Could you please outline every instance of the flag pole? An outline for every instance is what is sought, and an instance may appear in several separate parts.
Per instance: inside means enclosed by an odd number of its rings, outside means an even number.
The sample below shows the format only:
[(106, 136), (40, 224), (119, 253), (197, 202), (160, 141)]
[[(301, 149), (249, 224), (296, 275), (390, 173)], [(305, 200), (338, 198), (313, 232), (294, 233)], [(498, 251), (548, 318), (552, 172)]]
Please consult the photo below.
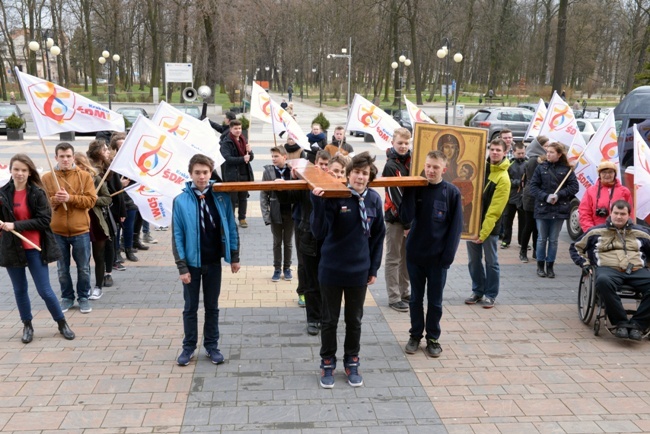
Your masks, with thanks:
[(573, 172), (574, 168), (572, 165), (562, 181), (559, 185), (554, 193), (556, 195), (562, 187), (568, 178), (571, 173)]
[(107, 177), (111, 171), (110, 169), (107, 169), (106, 172), (100, 181), (100, 182), (96, 188), (96, 191), (98, 194), (101, 187), (107, 178)]
[[(44, 141), (40, 134), (39, 135), (39, 139), (46, 157), (49, 166), (58, 191), (62, 189), (59, 183), (58, 179), (56, 175)], [(68, 210), (66, 203), (62, 203), (63, 206), (66, 211)]]
[[(41, 251), (41, 248), (25, 237), (19, 233), (15, 230), (11, 230), (10, 232), (33, 247), (34, 248), (39, 251)], [(5, 223), (1, 220), (0, 219), (0, 224), (4, 224)]]

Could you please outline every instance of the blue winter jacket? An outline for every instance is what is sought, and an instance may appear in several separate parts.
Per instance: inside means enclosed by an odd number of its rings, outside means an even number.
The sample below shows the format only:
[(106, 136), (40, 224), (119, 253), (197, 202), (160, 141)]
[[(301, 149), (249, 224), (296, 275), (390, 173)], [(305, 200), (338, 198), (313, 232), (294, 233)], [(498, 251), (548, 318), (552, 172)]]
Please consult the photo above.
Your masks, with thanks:
[[(183, 192), (174, 199), (172, 215), (172, 245), (174, 257), (180, 274), (189, 273), (188, 266), (201, 268), (200, 224), (198, 202), (198, 198), (191, 188), (191, 182), (187, 182)], [(221, 241), (223, 245), (224, 258), (227, 263), (239, 263), (239, 238), (229, 193), (216, 193), (210, 190), (219, 214), (221, 225)]]

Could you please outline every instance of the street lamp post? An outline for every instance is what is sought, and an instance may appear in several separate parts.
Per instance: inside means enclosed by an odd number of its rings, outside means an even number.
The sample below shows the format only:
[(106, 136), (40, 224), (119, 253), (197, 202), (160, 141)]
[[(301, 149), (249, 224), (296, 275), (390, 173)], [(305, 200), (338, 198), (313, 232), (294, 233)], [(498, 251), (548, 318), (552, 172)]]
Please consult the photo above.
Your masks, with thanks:
[[(112, 81), (112, 66), (114, 65), (109, 64), (109, 72), (107, 84), (108, 94), (108, 99), (109, 109), (112, 109), (111, 88), (113, 86)], [(101, 57), (99, 57), (98, 62), (102, 65), (106, 64), (107, 60), (110, 56), (110, 53), (106, 50), (104, 50)], [(120, 58), (119, 54), (114, 54), (112, 57), (113, 62), (116, 64), (119, 62)]]
[[(311, 84), (315, 83), (314, 82), (314, 76), (317, 70), (315, 67), (310, 70), (312, 71)], [(309, 96), (308, 92), (309, 88), (309, 85), (307, 88), (307, 97)]]
[[(46, 48), (44, 51), (45, 56), (44, 65), (44, 70), (43, 72), (45, 80), (52, 81), (51, 73), (51, 69), (49, 59), (49, 54), (55, 57), (59, 55), (61, 51), (59, 47), (54, 44), (54, 40), (48, 36), (50, 29), (45, 29), (43, 36)], [(29, 49), (35, 53), (41, 48), (40, 43), (34, 40), (28, 43)]]
[[(445, 94), (445, 124), (448, 124), (448, 113), (449, 93), (451, 85), (450, 68), (449, 57), (448, 55), (451, 50), (451, 38), (444, 38), (444, 44), (442, 48), (438, 50), (436, 54), (438, 58), (442, 59), (446, 58), (445, 67), (445, 72), (447, 76), (447, 82)], [(458, 51), (453, 57), (454, 62), (459, 63), (463, 60), (463, 55)]]
[(398, 97), (398, 110), (401, 111), (402, 92), (403, 84), (403, 78), (402, 74), (403, 72), (403, 68), (411, 65), (411, 60), (407, 58), (403, 54), (398, 57), (399, 63), (396, 61), (391, 62), (391, 67), (395, 72), (398, 76), (398, 88), (395, 89), (396, 97)]
[(265, 76), (266, 79), (268, 83), (268, 89), (270, 92), (271, 86), (271, 82), (270, 84), (268, 72), (270, 69), (270, 67), (269, 66), (265, 66), (265, 68), (264, 68), (267, 73)]
[(347, 104), (349, 108), (350, 102), (351, 80), (351, 58), (352, 60), (351, 51), (351, 37), (350, 39), (350, 50), (348, 53), (348, 49), (344, 48), (340, 49), (342, 54), (328, 54), (327, 57), (328, 59), (333, 58), (348, 58), (348, 72), (347, 95)]

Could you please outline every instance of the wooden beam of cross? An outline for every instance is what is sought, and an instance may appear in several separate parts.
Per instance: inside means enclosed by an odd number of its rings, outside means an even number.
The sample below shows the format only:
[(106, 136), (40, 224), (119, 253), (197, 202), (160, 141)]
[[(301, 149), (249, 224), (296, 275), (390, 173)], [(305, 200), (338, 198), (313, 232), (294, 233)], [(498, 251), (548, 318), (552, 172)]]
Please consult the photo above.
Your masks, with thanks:
[[(301, 160), (290, 160), (291, 166), (296, 168), (295, 172), (302, 179), (279, 182), (275, 181), (256, 181), (213, 183), (213, 191), (218, 192), (261, 191), (304, 190), (312, 190), (317, 187), (322, 188), (324, 192), (323, 197), (334, 198), (351, 197), (351, 192), (345, 185), (344, 180), (339, 180), (311, 163), (304, 164)], [(427, 179), (421, 176), (403, 176), (401, 177), (378, 177), (368, 185), (372, 187), (405, 187), (426, 186), (428, 183)]]

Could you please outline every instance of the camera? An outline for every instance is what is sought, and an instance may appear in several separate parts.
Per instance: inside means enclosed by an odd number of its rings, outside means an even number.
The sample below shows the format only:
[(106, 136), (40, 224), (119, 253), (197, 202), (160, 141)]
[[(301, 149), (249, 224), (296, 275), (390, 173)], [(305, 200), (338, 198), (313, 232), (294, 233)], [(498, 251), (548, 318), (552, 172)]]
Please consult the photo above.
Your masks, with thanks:
[(608, 215), (608, 209), (604, 207), (600, 207), (602, 208), (597, 208), (595, 212), (595, 215), (599, 217), (607, 217)]

